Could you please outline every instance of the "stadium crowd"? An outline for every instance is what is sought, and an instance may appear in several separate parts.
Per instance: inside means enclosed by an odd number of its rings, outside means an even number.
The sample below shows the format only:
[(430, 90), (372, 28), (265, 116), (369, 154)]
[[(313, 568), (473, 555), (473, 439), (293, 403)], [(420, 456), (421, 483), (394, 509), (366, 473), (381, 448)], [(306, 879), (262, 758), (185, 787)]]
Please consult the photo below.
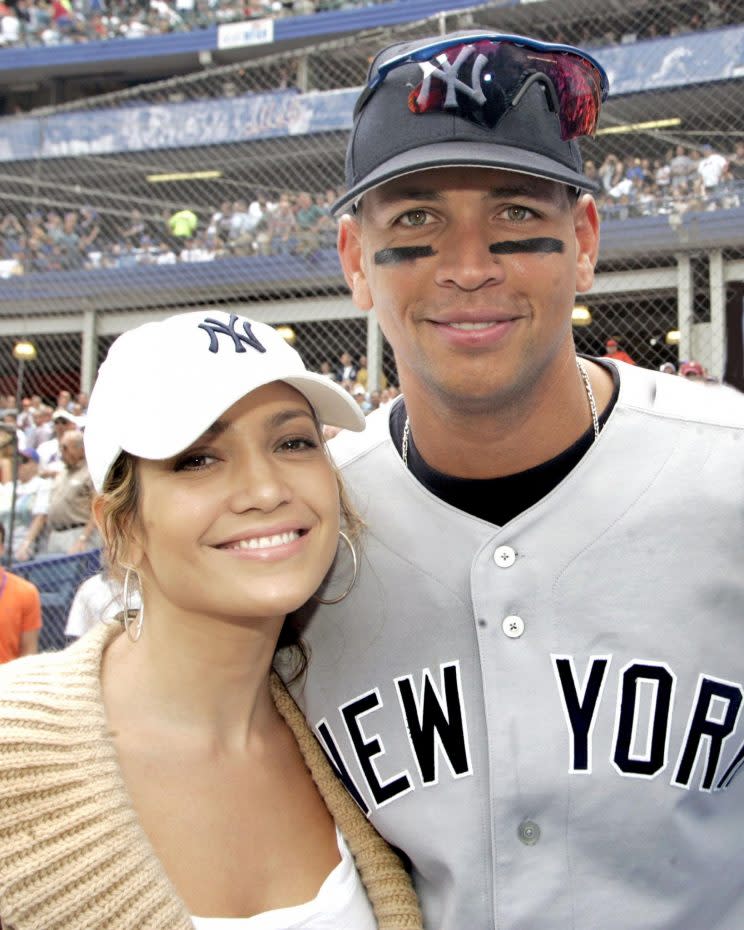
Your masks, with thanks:
[[(0, 46), (56, 45), (117, 38), (135, 38), (259, 18), (301, 15), (379, 4), (385, 0), (4, 0), (0, 5)], [(585, 23), (575, 23), (570, 37), (566, 36), (557, 24), (545, 39), (591, 47), (628, 43), (661, 35), (675, 35), (687, 32), (718, 28), (737, 21), (737, 0), (705, 0), (699, 3), (681, 3), (667, 9), (663, 7), (646, 23), (636, 17), (631, 28), (618, 18), (598, 32), (596, 18)]]
[(134, 38), (204, 28), (225, 23), (308, 14), (370, 5), (370, 0), (9, 0), (0, 3), (0, 46), (50, 46), (120, 38)]
[[(223, 203), (209, 215), (201, 216), (188, 206), (153, 218), (136, 209), (124, 217), (101, 214), (91, 207), (67, 211), (31, 209), (26, 214), (9, 212), (0, 221), (0, 278), (19, 274), (80, 269), (124, 268), (147, 264), (162, 265), (215, 261), (229, 256), (312, 255), (319, 250), (335, 248), (336, 222), (329, 211), (339, 192), (331, 187), (321, 194), (284, 192), (273, 200), (265, 194)], [(679, 216), (689, 211), (706, 211), (738, 207), (744, 204), (744, 141), (738, 141), (733, 152), (724, 156), (705, 144), (699, 151), (679, 144), (662, 158), (623, 157), (610, 153), (599, 165), (588, 159), (584, 170), (601, 185), (597, 200), (604, 220), (621, 220), (637, 216), (660, 215)]]

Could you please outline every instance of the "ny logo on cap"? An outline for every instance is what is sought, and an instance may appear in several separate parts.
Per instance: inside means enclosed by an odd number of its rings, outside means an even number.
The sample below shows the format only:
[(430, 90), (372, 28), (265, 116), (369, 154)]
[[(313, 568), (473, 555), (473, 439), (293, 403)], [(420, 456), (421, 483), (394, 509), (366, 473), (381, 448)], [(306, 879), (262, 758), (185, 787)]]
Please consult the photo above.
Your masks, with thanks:
[(203, 323), (198, 324), (198, 328), (202, 328), (209, 334), (210, 340), (209, 351), (217, 354), (219, 347), (217, 335), (228, 335), (232, 340), (236, 353), (244, 353), (247, 345), (262, 353), (266, 352), (266, 349), (253, 334), (250, 321), (242, 320), (242, 326), (244, 334), (235, 331), (235, 327), (239, 319), (237, 315), (232, 313), (227, 324), (212, 318), (205, 318)]
[(435, 59), (443, 67), (439, 68), (431, 61), (420, 63), (424, 78), (421, 85), (421, 89), (416, 99), (417, 104), (423, 109), (427, 107), (432, 78), (438, 78), (444, 82), (447, 88), (446, 97), (444, 103), (444, 108), (454, 108), (458, 106), (456, 95), (456, 91), (460, 91), (473, 99), (477, 104), (482, 105), (487, 101), (480, 84), (480, 79), (483, 68), (487, 62), (487, 58), (479, 52), (472, 68), (470, 85), (458, 78), (458, 73), (462, 65), (476, 50), (471, 46), (464, 46), (451, 64), (443, 52)]

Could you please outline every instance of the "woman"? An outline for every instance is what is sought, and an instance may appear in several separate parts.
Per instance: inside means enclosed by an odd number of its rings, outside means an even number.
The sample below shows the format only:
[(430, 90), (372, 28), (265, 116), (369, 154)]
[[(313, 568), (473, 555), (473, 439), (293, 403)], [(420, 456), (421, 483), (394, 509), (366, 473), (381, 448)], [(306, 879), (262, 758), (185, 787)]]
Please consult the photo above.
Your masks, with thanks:
[[(343, 541), (339, 512), (353, 537), (353, 523), (322, 441), (320, 423), (361, 430), (364, 419), (351, 398), (322, 376), (307, 372), (299, 357), (273, 329), (227, 313), (186, 313), (130, 331), (115, 342), (101, 370), (88, 408), (86, 458), (98, 495), (94, 507), (112, 569), (123, 574), (125, 631), (103, 624), (63, 652), (12, 663), (0, 677), (0, 914), (6, 929), (235, 930), (421, 927), (416, 900), (401, 865), (345, 793), (272, 666), (277, 643), (292, 637), (285, 617), (314, 596)], [(141, 593), (141, 610), (130, 603), (134, 587)]]

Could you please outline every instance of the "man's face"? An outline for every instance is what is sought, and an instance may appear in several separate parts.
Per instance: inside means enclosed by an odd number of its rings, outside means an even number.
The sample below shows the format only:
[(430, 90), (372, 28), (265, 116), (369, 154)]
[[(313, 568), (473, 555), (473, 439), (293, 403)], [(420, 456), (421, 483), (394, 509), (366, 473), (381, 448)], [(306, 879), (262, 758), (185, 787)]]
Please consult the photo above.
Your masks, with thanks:
[(18, 469), (18, 474), (19, 480), (23, 483), (30, 481), (38, 472), (38, 465), (31, 459), (23, 456), (19, 458)]
[(84, 459), (84, 449), (81, 443), (76, 441), (73, 436), (67, 435), (62, 438), (59, 448), (62, 460), (66, 466), (73, 467), (79, 464)]
[(60, 442), (64, 434), (74, 428), (74, 424), (62, 417), (58, 417), (54, 419), (54, 423), (55, 435)]
[(339, 251), (356, 304), (363, 309), (374, 307), (384, 333), (394, 350), (403, 389), (435, 396), (446, 408), (476, 413), (513, 400), (541, 384), (547, 391), (551, 376), (574, 355), (571, 315), (576, 292), (590, 289), (598, 245), (598, 219), (593, 199), (583, 195), (575, 204), (563, 185), (515, 173), (491, 169), (449, 168), (418, 172), (365, 193), (359, 220), (345, 217), (339, 234)]

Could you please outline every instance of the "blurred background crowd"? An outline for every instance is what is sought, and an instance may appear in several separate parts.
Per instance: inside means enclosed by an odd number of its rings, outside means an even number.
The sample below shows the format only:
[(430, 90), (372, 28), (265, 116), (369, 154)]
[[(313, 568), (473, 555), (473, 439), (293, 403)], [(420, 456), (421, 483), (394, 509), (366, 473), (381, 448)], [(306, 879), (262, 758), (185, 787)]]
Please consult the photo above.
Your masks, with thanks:
[[(274, 255), (311, 256), (320, 249), (335, 249), (336, 221), (329, 212), (341, 189), (329, 188), (320, 193), (285, 191), (274, 197), (259, 191), (254, 197), (223, 202), (209, 215), (200, 215), (189, 206), (154, 217), (136, 209), (125, 215), (102, 215), (91, 207), (68, 211), (32, 209), (6, 213), (0, 222), (0, 278), (31, 272), (130, 267), (143, 264), (166, 264), (204, 262), (231, 256)], [(699, 149), (679, 145), (669, 148), (665, 158), (622, 157), (610, 152), (600, 165), (588, 159), (584, 170), (599, 186), (597, 200), (602, 218), (607, 221), (654, 215), (678, 217), (689, 211), (707, 211), (736, 208), (744, 205), (744, 142), (736, 141), (731, 152), (721, 153), (706, 144)]]
[[(51, 45), (117, 38), (134, 38), (261, 18), (300, 15), (372, 5), (372, 0), (5, 0), (0, 6), (0, 46)], [(568, 38), (558, 23), (553, 25), (549, 39), (584, 46), (609, 45), (632, 42), (661, 35), (677, 35), (692, 31), (718, 28), (736, 21), (736, 0), (705, 0), (696, 4), (685, 4), (676, 16), (638, 23), (632, 28), (622, 27), (598, 30), (590, 20)]]
[(53, 45), (119, 38), (133, 38), (201, 28), (226, 23), (271, 17), (303, 15), (370, 5), (370, 0), (8, 0), (0, 5), (0, 45), (9, 46)]

